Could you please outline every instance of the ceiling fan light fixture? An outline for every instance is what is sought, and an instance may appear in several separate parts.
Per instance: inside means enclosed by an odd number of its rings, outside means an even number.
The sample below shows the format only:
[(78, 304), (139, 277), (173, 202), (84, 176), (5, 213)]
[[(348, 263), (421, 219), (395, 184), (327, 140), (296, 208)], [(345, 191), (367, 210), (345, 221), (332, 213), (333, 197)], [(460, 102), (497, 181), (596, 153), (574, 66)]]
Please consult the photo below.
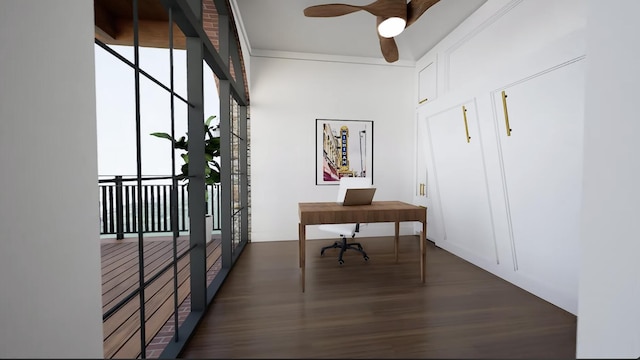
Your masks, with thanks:
[(380, 36), (387, 38), (391, 38), (396, 36), (400, 34), (404, 30), (406, 23), (406, 19), (399, 17), (389, 17), (380, 23), (377, 28)]

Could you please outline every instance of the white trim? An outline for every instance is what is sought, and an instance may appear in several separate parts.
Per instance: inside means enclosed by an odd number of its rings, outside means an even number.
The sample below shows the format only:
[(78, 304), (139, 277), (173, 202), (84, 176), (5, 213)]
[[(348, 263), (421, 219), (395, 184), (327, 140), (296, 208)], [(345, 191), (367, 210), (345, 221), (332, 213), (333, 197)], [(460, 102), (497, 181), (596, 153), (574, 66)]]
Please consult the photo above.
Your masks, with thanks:
[(305, 60), (329, 62), (350, 63), (370, 65), (399, 66), (400, 67), (415, 68), (415, 62), (411, 61), (399, 60), (393, 63), (388, 63), (382, 58), (372, 58), (362, 57), (344, 56), (323, 54), (280, 51), (268, 50), (260, 50), (254, 49), (251, 53), (251, 57), (273, 58), (284, 59)]

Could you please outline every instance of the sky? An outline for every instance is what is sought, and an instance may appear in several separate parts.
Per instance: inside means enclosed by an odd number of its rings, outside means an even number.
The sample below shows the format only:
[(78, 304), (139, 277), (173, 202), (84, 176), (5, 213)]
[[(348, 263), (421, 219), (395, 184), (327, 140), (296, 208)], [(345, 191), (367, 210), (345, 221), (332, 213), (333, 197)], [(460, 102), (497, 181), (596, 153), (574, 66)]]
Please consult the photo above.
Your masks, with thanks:
[[(134, 70), (97, 45), (95, 49), (96, 79), (96, 102), (98, 153), (98, 175), (103, 176), (126, 175), (136, 176), (137, 167)], [(141, 142), (142, 176), (171, 175), (171, 141), (151, 136), (151, 132), (162, 132), (171, 133), (171, 109), (169, 92), (140, 75)], [(140, 68), (145, 71), (170, 88), (170, 58), (168, 49), (139, 48)], [(214, 80), (214, 74), (203, 61), (204, 77), (204, 108), (205, 118), (215, 114), (219, 119), (219, 99)], [(186, 100), (186, 50), (174, 50), (174, 90)], [(175, 105), (175, 133), (177, 138), (186, 134), (187, 127), (187, 105), (176, 98)], [(112, 45), (111, 47), (130, 61), (134, 62), (133, 47)], [(176, 155), (176, 172), (178, 173), (183, 160)]]

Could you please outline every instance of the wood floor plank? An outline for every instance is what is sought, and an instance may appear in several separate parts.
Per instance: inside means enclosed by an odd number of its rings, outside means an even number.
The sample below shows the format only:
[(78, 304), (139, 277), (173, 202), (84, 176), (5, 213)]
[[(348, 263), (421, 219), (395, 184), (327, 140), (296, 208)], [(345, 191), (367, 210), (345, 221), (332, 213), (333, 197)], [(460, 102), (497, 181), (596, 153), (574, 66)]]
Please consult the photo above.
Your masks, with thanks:
[(420, 282), (419, 241), (417, 236), (403, 236), (400, 242), (398, 264), (394, 260), (393, 237), (360, 239), (371, 260), (366, 263), (358, 253), (346, 251), (344, 266), (337, 265), (337, 251), (326, 251), (324, 258), (319, 255), (320, 247), (331, 244), (332, 240), (312, 240), (307, 242), (307, 276), (305, 293), (301, 292), (297, 242), (291, 241), (249, 243), (218, 293), (212, 305), (180, 356), (184, 358), (513, 358), (575, 358), (577, 317), (427, 242), (427, 275), (425, 285)]

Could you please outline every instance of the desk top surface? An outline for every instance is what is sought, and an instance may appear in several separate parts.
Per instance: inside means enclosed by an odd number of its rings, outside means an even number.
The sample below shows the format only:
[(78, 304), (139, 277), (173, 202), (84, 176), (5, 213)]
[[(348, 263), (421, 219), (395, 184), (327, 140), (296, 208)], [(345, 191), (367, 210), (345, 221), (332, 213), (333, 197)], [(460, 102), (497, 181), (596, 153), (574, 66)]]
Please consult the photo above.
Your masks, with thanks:
[(419, 221), (426, 222), (426, 208), (421, 206), (414, 205), (398, 201), (375, 201), (370, 205), (364, 205), (344, 206), (334, 202), (317, 202), (299, 203), (299, 215), (301, 224), (307, 225), (314, 224), (365, 222)]

